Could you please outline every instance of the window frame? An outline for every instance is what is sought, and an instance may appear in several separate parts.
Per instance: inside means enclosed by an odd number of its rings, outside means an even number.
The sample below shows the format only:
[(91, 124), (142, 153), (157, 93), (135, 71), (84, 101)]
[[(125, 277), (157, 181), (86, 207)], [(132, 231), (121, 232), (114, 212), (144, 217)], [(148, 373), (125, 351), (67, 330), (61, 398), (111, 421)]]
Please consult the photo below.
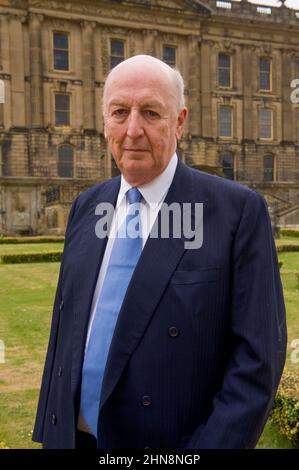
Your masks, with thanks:
[[(263, 155), (263, 182), (268, 183), (274, 182), (276, 180), (275, 161), (275, 157), (274, 155), (270, 153), (267, 153)], [(266, 157), (271, 157), (272, 159), (272, 165), (271, 169), (272, 173), (272, 179), (266, 179), (265, 176), (265, 170), (268, 170), (268, 174), (269, 173), (269, 169), (266, 169), (265, 166), (265, 161)]]
[[(57, 91), (55, 92), (54, 93), (54, 125), (55, 127), (60, 129), (63, 128), (67, 128), (71, 127), (71, 94), (66, 92), (61, 92)], [(56, 106), (56, 97), (60, 95), (61, 96), (67, 96), (69, 99), (69, 104), (68, 115), (69, 119), (68, 120), (68, 124), (57, 124), (56, 117), (56, 112), (62, 112), (65, 110), (61, 109), (57, 109)]]
[[(218, 124), (217, 122), (218, 126), (217, 133), (219, 138), (224, 139), (232, 139), (234, 134), (234, 126), (233, 122), (234, 118), (234, 109), (232, 105), (220, 104), (218, 107), (218, 119), (217, 117)], [(230, 135), (223, 135), (220, 133), (221, 123), (220, 115), (221, 113), (221, 109), (224, 109), (222, 108), (226, 108), (230, 109), (230, 131), (231, 131)]]
[[(264, 56), (260, 56), (258, 60), (259, 68), (258, 66), (259, 80), (258, 82), (259, 86), (259, 91), (262, 92), (271, 92), (272, 90), (272, 59), (268, 57)], [(261, 71), (261, 60), (267, 60), (269, 63), (269, 88), (262, 88), (261, 83), (261, 73), (266, 73)]]
[[(75, 177), (75, 173), (74, 154), (74, 148), (71, 144), (67, 143), (63, 143), (58, 146), (57, 159), (57, 176), (60, 178), (73, 178)], [(61, 175), (59, 169), (61, 168), (60, 155), (60, 150), (63, 148), (70, 148), (71, 150), (72, 163), (71, 168), (71, 175)], [(66, 169), (66, 164), (65, 167)]]
[[(259, 108), (259, 115), (258, 122), (259, 130), (258, 135), (260, 140), (267, 141), (272, 141), (274, 137), (273, 126), (274, 117), (273, 116), (274, 112), (273, 109), (269, 108), (266, 108), (262, 107), (264, 108)], [(262, 135), (261, 128), (262, 130), (261, 124), (261, 120), (262, 112), (265, 111), (269, 111), (270, 113), (271, 118), (270, 127), (270, 137), (263, 137)]]
[[(52, 63), (53, 71), (62, 73), (66, 73), (71, 71), (71, 61), (70, 48), (71, 36), (70, 32), (61, 30), (57, 30), (55, 29), (53, 30), (52, 31)], [(55, 50), (67, 51), (65, 50), (67, 49), (63, 49), (55, 48), (54, 41), (54, 37), (55, 33), (60, 34), (64, 34), (67, 36), (68, 40), (68, 47), (67, 52), (68, 62), (68, 68), (66, 69), (55, 68)]]
[[(126, 59), (126, 40), (119, 37), (109, 37), (109, 71), (111, 70), (117, 65), (122, 62)], [(122, 56), (118, 56), (112, 55), (112, 43), (113, 41), (122, 43), (123, 45), (123, 59), (115, 65), (112, 68), (111, 63), (113, 57), (117, 58)]]
[[(236, 178), (235, 159), (235, 155), (230, 151), (222, 151), (220, 154), (220, 161), (223, 174), (226, 179), (231, 179), (229, 180), (234, 181)], [(231, 169), (232, 173), (232, 178), (225, 176), (224, 168), (223, 164), (223, 160), (225, 155), (229, 155), (231, 157), (232, 161), (232, 165)]]
[[(162, 47), (162, 61), (168, 65), (173, 68), (176, 68), (177, 64), (177, 46), (175, 45), (167, 44), (163, 44)], [(175, 54), (175, 60), (174, 64), (172, 63), (166, 62), (166, 60), (164, 58), (164, 52), (165, 48), (173, 49)]]
[[(228, 53), (222, 51), (218, 53), (217, 70), (217, 84), (219, 88), (226, 89), (231, 89), (232, 87), (232, 55)], [(224, 67), (220, 67), (219, 61), (220, 57), (220, 55), (223, 55), (229, 57), (229, 85), (224, 85), (220, 84), (220, 68), (223, 69), (224, 69)]]

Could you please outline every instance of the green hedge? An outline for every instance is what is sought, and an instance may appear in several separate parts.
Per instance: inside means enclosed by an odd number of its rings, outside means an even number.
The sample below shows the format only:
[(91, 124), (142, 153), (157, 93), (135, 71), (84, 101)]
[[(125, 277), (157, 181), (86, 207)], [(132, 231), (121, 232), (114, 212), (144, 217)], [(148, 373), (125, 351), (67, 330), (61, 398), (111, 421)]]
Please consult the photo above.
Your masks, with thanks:
[(47, 243), (64, 242), (65, 238), (64, 236), (35, 236), (13, 237), (1, 237), (0, 235), (0, 244), (9, 244), (40, 243)]
[(299, 243), (297, 244), (284, 244), (277, 246), (277, 251), (278, 253), (287, 252), (298, 252), (299, 250)]
[(280, 235), (283, 236), (299, 238), (299, 229), (293, 229), (285, 228), (283, 229), (284, 228), (280, 229)]
[(285, 435), (288, 439), (292, 441), (295, 446), (299, 449), (299, 377), (285, 372), (282, 377), (274, 403), (270, 418), (273, 422), (277, 424), (281, 433)]
[(61, 260), (62, 251), (47, 251), (49, 252), (33, 253), (8, 254), (1, 255), (1, 260), (3, 264), (29, 263), (36, 262), (60, 262)]

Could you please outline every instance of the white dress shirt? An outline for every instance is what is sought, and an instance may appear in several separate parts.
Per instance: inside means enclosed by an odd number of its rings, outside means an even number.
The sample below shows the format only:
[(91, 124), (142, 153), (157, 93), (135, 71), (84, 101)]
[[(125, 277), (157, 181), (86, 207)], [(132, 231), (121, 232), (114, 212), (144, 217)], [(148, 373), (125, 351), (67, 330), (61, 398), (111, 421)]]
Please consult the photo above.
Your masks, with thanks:
[[(171, 184), (176, 170), (178, 159), (175, 153), (162, 173), (150, 182), (137, 187), (142, 195), (140, 214), (142, 239), (142, 248), (144, 246), (164, 200)], [(101, 265), (93, 297), (85, 349), (86, 350), (90, 336), (93, 321), (95, 316), (97, 304), (102, 288), (107, 269), (115, 238), (112, 234), (117, 233), (117, 227), (120, 227), (126, 216), (129, 206), (126, 196), (126, 192), (132, 187), (121, 174), (121, 184), (118, 196), (115, 210), (105, 251)], [(80, 414), (78, 424), (78, 429), (89, 432)]]

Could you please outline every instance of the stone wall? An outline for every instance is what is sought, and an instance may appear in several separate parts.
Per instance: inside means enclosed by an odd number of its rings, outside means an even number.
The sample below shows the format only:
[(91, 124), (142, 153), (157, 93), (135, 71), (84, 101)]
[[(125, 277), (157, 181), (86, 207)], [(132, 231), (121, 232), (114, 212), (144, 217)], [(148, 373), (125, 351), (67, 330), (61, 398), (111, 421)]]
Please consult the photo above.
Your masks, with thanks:
[[(294, 11), (283, 6), (279, 9), (272, 8), (270, 14), (260, 13), (256, 6), (246, 1), (231, 3), (230, 8), (219, 8), (216, 0), (207, 0), (202, 2), (162, 0), (150, 2), (136, 0), (113, 3), (107, 0), (58, 2), (53, 0), (0, 0), (0, 77), (5, 83), (5, 102), (0, 108), (0, 232), (6, 234), (63, 232), (70, 203), (79, 191), (114, 174), (111, 156), (107, 150), (103, 133), (102, 102), (103, 85), (110, 66), (110, 41), (115, 38), (124, 42), (125, 58), (143, 52), (161, 58), (164, 44), (176, 48), (176, 64), (184, 78), (186, 87), (185, 96), (189, 114), (184, 136), (178, 147), (183, 159), (189, 164), (222, 174), (221, 153), (229, 151), (234, 157), (234, 176), (239, 182), (257, 187), (278, 212), (281, 224), (299, 225), (298, 205), (299, 181), (299, 105), (290, 101), (290, 82), (299, 72), (299, 19)], [(53, 31), (60, 31), (69, 33), (69, 67), (67, 71), (55, 70), (53, 64)], [(55, 93), (64, 93), (70, 96), (70, 126), (55, 126)], [(224, 104), (233, 108), (233, 135), (227, 139), (218, 137), (218, 107)], [(258, 112), (264, 106), (273, 110), (273, 138), (269, 141), (260, 140), (258, 129)], [(218, 55), (222, 52), (230, 54), (232, 62), (232, 85), (226, 89), (218, 85)], [(58, 153), (61, 145), (70, 145), (73, 153), (73, 177), (58, 177)], [(267, 92), (258, 89), (258, 62), (260, 57), (268, 57), (272, 62), (272, 88)], [(263, 182), (263, 156), (273, 155), (275, 164), (274, 175), (269, 198), (269, 184)], [(277, 204), (277, 198), (288, 203), (287, 214)]]

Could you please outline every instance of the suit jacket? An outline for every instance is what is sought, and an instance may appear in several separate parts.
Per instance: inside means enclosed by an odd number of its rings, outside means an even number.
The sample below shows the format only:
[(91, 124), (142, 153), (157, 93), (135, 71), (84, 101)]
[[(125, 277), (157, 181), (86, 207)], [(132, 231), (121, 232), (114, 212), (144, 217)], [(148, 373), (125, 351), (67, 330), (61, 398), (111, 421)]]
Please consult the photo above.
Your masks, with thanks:
[[(101, 393), (98, 448), (251, 448), (255, 446), (270, 411), (285, 362), (286, 342), (285, 310), (276, 252), (265, 199), (258, 193), (242, 185), (192, 169), (179, 161), (173, 181), (165, 199), (166, 203), (203, 202), (203, 246), (198, 249), (185, 249), (184, 238), (148, 238), (134, 272), (119, 314), (108, 357)], [(107, 239), (98, 239), (95, 234), (95, 208), (99, 202), (109, 202), (115, 205), (120, 185), (120, 176), (94, 186), (78, 196), (71, 209), (53, 312), (52, 324), (39, 401), (33, 440), (43, 442), (44, 448), (74, 448), (80, 398), (81, 376), (85, 342), (93, 294)]]

